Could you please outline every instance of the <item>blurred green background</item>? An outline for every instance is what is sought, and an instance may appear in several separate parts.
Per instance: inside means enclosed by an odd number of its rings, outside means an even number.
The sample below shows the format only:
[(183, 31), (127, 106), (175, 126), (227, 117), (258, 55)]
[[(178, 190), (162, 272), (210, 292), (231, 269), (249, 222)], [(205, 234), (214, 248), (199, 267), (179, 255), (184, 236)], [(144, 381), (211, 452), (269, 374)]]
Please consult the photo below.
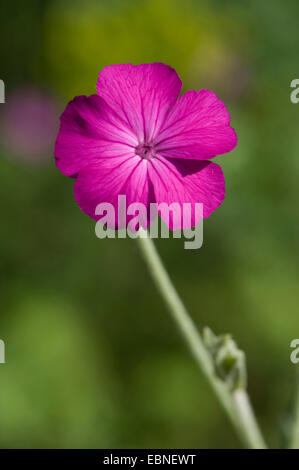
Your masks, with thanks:
[(98, 240), (94, 232), (95, 224), (76, 206), (73, 196), (73, 181), (57, 171), (52, 155), (59, 116), (72, 96), (94, 93), (99, 70), (110, 63), (162, 61), (176, 68), (183, 81), (184, 90), (206, 88), (213, 90), (227, 105), (239, 138), (239, 145), (231, 154), (217, 159), (223, 168), (227, 185), (226, 201), (204, 224), (204, 245), (199, 251), (183, 250), (183, 240), (158, 240), (157, 245), (177, 287), (199, 327), (208, 325), (217, 333), (231, 332), (247, 354), (250, 394), (260, 423), (271, 446), (280, 447), (289, 422), (288, 411), (291, 402), (295, 369), (290, 360), (290, 341), (299, 336), (298, 202), (299, 152), (298, 122), (299, 106), (290, 102), (290, 81), (298, 76), (299, 39), (298, 35), (299, 5), (297, 0), (246, 1), (139, 0), (75, 1), (15, 0), (11, 2), (1, 0), (0, 77), (6, 83), (6, 103), (0, 105), (1, 292), (0, 337), (6, 344), (6, 364), (0, 365), (0, 447), (195, 448), (239, 447), (240, 443), (218, 403), (192, 360), (155, 289), (142, 261), (135, 240)]

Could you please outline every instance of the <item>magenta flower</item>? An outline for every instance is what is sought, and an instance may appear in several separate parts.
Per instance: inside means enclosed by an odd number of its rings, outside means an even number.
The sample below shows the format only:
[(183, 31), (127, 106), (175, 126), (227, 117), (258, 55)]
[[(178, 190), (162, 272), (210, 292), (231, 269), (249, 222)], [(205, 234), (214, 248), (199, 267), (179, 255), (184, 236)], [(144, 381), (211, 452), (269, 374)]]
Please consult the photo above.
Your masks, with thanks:
[[(142, 203), (148, 207), (151, 202), (171, 204), (203, 203), (203, 216), (208, 217), (223, 201), (225, 194), (225, 183), (221, 167), (207, 159), (229, 152), (236, 146), (237, 138), (234, 130), (230, 125), (230, 116), (225, 106), (212, 91), (204, 90), (186, 92), (179, 98), (182, 83), (175, 70), (161, 63), (134, 65), (128, 64), (106, 66), (100, 73), (97, 88), (98, 95), (76, 97), (68, 105), (61, 117), (61, 124), (55, 148), (55, 156), (58, 167), (64, 175), (75, 177), (75, 199), (82, 210), (95, 220), (100, 218), (95, 213), (98, 204), (104, 202), (112, 203), (117, 214), (118, 195), (126, 195), (127, 204)], [(182, 228), (181, 216), (175, 215), (167, 222), (171, 229)], [(198, 222), (192, 212), (190, 227)], [(150, 223), (148, 215), (146, 225)]]

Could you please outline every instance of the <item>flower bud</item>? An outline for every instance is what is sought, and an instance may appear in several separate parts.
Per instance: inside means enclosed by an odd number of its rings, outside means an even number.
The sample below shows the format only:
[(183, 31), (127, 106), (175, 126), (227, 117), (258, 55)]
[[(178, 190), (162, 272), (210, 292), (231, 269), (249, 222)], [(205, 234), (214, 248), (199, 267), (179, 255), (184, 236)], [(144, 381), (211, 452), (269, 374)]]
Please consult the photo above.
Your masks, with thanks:
[(229, 334), (215, 335), (210, 328), (206, 327), (203, 331), (203, 336), (204, 342), (211, 356), (215, 370), (216, 375), (227, 384), (231, 391), (240, 388), (245, 389), (247, 385), (247, 379), (246, 360), (244, 352), (238, 348), (236, 343)]

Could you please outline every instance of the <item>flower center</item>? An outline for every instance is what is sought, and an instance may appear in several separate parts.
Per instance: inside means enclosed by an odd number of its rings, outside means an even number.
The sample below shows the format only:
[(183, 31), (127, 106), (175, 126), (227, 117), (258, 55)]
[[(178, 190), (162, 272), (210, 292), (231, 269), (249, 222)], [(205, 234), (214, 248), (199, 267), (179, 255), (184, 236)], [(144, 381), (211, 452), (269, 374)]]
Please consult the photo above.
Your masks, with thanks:
[(149, 144), (146, 144), (142, 143), (135, 147), (135, 154), (144, 159), (150, 159), (154, 157), (155, 155), (155, 151), (153, 146)]

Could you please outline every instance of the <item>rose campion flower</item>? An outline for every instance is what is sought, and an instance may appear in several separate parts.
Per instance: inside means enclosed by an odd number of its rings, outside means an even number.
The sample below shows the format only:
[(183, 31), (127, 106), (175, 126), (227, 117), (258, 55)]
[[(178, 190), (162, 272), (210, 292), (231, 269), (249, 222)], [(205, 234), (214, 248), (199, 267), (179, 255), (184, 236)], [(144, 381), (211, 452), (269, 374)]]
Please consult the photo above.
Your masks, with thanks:
[[(95, 214), (97, 205), (106, 202), (113, 204), (117, 216), (118, 195), (126, 195), (127, 204), (142, 203), (148, 207), (150, 203), (183, 204), (190, 203), (192, 210), (189, 227), (183, 226), (182, 214), (173, 213), (169, 220), (165, 220), (171, 229), (190, 228), (198, 223), (194, 209), (195, 203), (203, 203), (203, 217), (208, 217), (222, 202), (225, 196), (225, 183), (223, 174), (220, 166), (208, 160), (218, 155), (229, 152), (236, 146), (237, 138), (234, 130), (230, 125), (230, 116), (225, 106), (212, 91), (205, 90), (185, 92), (179, 99), (182, 82), (174, 69), (161, 63), (134, 65), (128, 64), (106, 66), (100, 73), (97, 85), (97, 94), (90, 96), (79, 96), (69, 103), (61, 118), (61, 124), (55, 147), (56, 164), (63, 174), (75, 178), (75, 199), (82, 210), (97, 221), (101, 216)], [(151, 222), (149, 213), (143, 225), (148, 226)], [(162, 218), (164, 213), (159, 211)]]

